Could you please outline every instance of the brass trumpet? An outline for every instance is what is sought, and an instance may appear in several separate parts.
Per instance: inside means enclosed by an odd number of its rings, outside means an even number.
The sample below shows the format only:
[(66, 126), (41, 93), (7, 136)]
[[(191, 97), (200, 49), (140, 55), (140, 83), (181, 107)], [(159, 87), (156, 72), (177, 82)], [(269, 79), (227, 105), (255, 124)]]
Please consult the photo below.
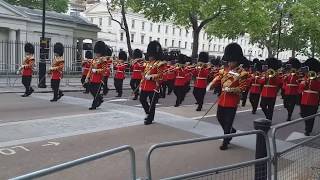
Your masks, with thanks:
[(272, 78), (276, 76), (276, 71), (272, 69), (268, 69), (266, 73), (269, 78)]
[(317, 78), (317, 73), (314, 71), (310, 71), (308, 74), (308, 78), (311, 80), (313, 80)]

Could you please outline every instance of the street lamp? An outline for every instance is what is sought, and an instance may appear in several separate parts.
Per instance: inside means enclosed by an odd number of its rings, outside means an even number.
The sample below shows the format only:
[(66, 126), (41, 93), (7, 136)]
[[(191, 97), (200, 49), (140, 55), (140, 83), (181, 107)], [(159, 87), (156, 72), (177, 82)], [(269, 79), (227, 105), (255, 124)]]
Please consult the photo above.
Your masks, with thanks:
[(46, 60), (49, 52), (45, 52), (48, 51), (48, 47), (49, 45), (47, 40), (46, 42), (45, 35), (45, 18), (46, 12), (45, 14), (46, 2), (45, 0), (42, 0), (43, 6), (42, 26), (42, 35), (40, 39), (40, 53), (39, 70), (38, 72), (39, 76), (39, 82), (38, 87), (41, 88), (46, 88)]
[(250, 48), (248, 52), (249, 52), (249, 61), (251, 61), (252, 54), (253, 50)]
[(277, 44), (278, 42), (277, 47), (277, 60), (279, 57), (280, 41), (281, 37), (282, 19), (284, 6), (283, 3), (280, 3), (278, 6), (278, 10), (280, 11), (280, 15), (278, 29), (278, 40)]

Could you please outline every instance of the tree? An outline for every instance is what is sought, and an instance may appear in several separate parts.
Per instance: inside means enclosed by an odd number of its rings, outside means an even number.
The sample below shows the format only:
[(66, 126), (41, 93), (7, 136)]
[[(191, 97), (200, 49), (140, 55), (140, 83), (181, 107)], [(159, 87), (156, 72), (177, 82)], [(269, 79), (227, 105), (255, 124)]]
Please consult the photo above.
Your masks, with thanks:
[[(124, 30), (126, 35), (126, 39), (129, 56), (132, 57), (132, 53), (133, 51), (131, 45), (130, 31), (129, 28), (127, 21), (126, 15), (128, 8), (128, 1), (126, 0), (109, 0), (111, 1), (107, 1), (107, 4), (108, 12), (111, 18), (111, 20), (117, 22), (122, 30)], [(115, 19), (112, 14), (115, 10), (120, 10), (121, 14), (121, 20)]]
[[(46, 0), (47, 4), (46, 5), (46, 10), (52, 10), (60, 13), (63, 12), (63, 13), (67, 12), (68, 8), (68, 4), (69, 0)], [(11, 4), (16, 5), (32, 8), (38, 9), (42, 9), (42, 0), (4, 0)]]
[(184, 27), (189, 28), (191, 27), (193, 31), (193, 40), (192, 57), (197, 57), (198, 51), (199, 41), (199, 37), (200, 31), (204, 29), (211, 23), (218, 19), (223, 20), (223, 17), (230, 13), (239, 12), (238, 10), (242, 8), (242, 1), (238, 0), (208, 0), (204, 1), (194, 0), (132, 0), (130, 6), (135, 12), (143, 13), (147, 18), (153, 21), (157, 22), (172, 21), (175, 25)]

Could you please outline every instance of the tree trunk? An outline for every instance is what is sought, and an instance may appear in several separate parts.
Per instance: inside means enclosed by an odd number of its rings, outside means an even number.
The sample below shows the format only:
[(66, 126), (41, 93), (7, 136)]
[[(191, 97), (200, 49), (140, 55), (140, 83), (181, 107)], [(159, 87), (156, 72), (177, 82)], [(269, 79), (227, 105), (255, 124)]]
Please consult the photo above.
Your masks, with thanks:
[(273, 49), (274, 48), (272, 48), (268, 46), (266, 46), (266, 47), (268, 51), (268, 58), (274, 58), (275, 56)]
[(200, 29), (198, 28), (196, 29), (194, 29), (193, 32), (193, 41), (192, 54), (192, 58), (197, 58), (198, 56), (199, 43), (199, 39)]
[(315, 40), (313, 40), (312, 45), (312, 49), (311, 50), (312, 56), (310, 57), (314, 58), (315, 56), (316, 47), (316, 43)]
[(130, 58), (132, 57), (132, 53), (131, 40), (129, 29), (126, 17), (125, 4), (124, 0), (121, 0), (121, 12), (124, 25), (125, 33), (126, 35), (126, 39), (128, 51)]
[(296, 57), (296, 50), (294, 49), (292, 49), (292, 53), (291, 57), (294, 58)]

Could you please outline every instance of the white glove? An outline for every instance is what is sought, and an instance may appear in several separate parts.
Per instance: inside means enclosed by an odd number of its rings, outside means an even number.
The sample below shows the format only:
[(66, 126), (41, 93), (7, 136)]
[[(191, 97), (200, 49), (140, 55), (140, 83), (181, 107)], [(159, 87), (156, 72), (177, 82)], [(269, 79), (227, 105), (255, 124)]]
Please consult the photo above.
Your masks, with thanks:
[(210, 82), (208, 86), (206, 87), (206, 91), (209, 92), (210, 91), (213, 84), (213, 82)]
[(16, 73), (18, 76), (20, 73), (19, 69)]
[(52, 68), (51, 66), (49, 70), (52, 71), (53, 70), (53, 66)]
[(152, 78), (152, 76), (150, 75), (146, 75), (145, 78), (147, 80), (151, 80)]
[(86, 78), (85, 80), (85, 84), (89, 82), (89, 78)]
[(97, 72), (97, 69), (92, 69), (92, 72), (95, 73)]
[(225, 87), (227, 88), (224, 88), (225, 93), (226, 92), (230, 92), (230, 88), (229, 87)]

